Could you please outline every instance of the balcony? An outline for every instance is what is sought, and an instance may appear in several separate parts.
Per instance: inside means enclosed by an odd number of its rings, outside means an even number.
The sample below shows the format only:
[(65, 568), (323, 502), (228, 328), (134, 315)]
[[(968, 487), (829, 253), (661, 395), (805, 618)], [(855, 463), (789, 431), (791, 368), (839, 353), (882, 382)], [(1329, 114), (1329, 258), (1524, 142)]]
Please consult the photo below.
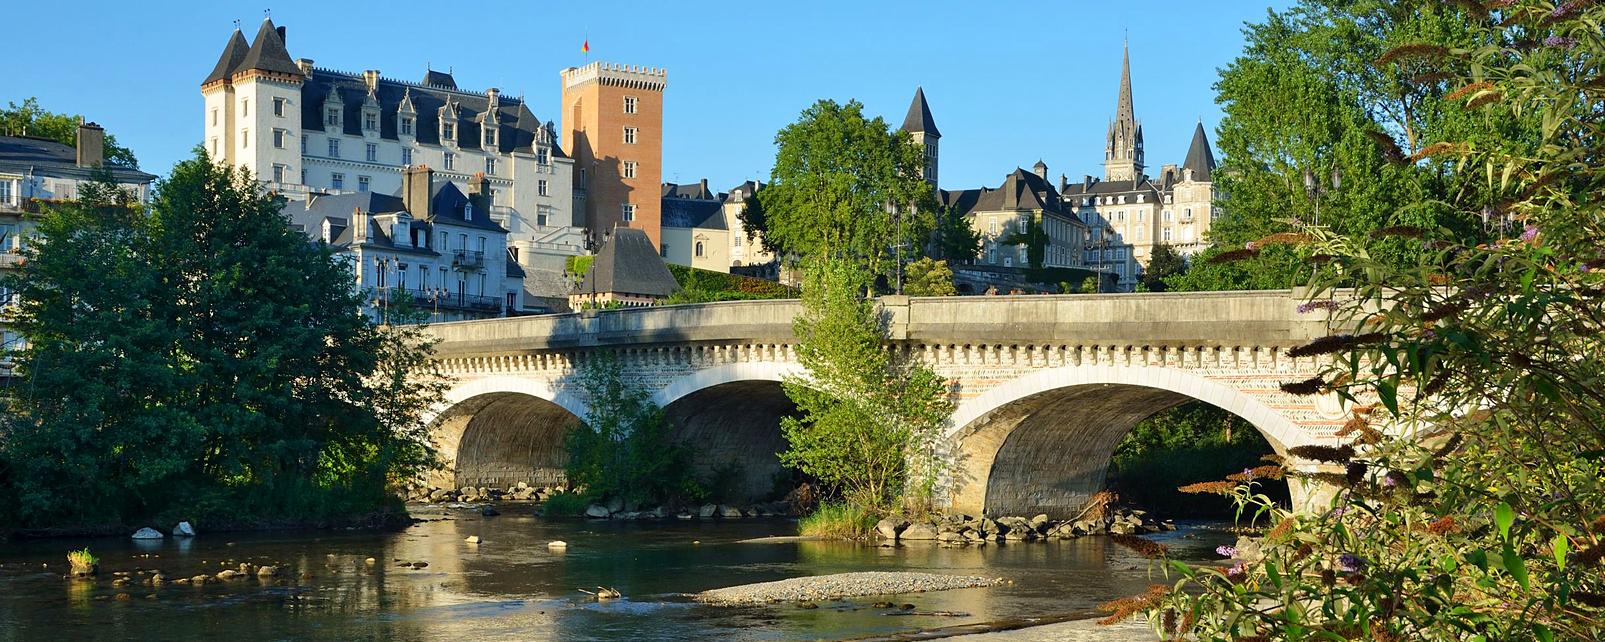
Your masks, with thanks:
[(8, 249), (0, 252), (0, 269), (9, 269), (19, 267), (25, 262), (25, 256), (18, 250)]
[(376, 306), (396, 305), (408, 301), (416, 312), (460, 311), (494, 315), (502, 312), (502, 299), (494, 296), (473, 295), (436, 289), (424, 289), (383, 288), (376, 294), (374, 302)]
[(452, 254), (452, 266), (453, 270), (462, 272), (481, 271), (485, 268), (485, 253), (481, 251), (455, 250)]

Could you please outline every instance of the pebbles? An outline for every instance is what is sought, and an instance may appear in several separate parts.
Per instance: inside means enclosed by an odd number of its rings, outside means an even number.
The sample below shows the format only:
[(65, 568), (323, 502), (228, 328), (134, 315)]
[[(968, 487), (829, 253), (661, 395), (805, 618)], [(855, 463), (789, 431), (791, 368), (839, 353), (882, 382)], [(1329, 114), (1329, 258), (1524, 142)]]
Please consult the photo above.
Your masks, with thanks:
[(886, 572), (874, 571), (795, 578), (705, 591), (695, 596), (698, 601), (720, 605), (761, 604), (779, 602), (812, 602), (858, 596), (897, 594), (992, 586), (1003, 583), (1003, 579), (974, 576), (962, 576), (909, 572)]

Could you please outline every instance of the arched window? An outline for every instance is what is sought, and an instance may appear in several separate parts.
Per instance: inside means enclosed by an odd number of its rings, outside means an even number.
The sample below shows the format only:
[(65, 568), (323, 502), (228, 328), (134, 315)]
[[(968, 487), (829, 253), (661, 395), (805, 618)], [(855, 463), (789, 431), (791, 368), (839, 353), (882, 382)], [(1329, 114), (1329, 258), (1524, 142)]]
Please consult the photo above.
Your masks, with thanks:
[(694, 248), (694, 252), (696, 257), (704, 257), (704, 243), (701, 241), (696, 241)]

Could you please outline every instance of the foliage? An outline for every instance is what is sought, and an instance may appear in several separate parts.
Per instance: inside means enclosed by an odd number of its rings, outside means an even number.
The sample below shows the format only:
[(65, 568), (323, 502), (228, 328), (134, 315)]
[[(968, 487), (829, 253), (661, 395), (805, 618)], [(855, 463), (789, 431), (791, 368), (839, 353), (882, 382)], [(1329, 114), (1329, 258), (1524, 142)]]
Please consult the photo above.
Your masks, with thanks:
[[(1202, 402), (1191, 402), (1161, 412), (1141, 421), (1116, 446), (1110, 465), (1111, 487), (1124, 499), (1167, 517), (1231, 517), (1234, 506), (1225, 499), (1201, 498), (1181, 493), (1175, 489), (1185, 485), (1217, 479), (1225, 475), (1263, 464), (1260, 457), (1275, 452), (1251, 424), (1226, 411)], [(1287, 495), (1284, 487), (1264, 489), (1281, 502)]]
[(743, 485), (746, 469), (739, 461), (731, 460), (712, 467), (701, 487), (705, 490), (703, 501), (722, 504), (731, 504), (740, 502), (746, 499), (746, 493)]
[(1168, 290), (1166, 279), (1187, 271), (1187, 260), (1167, 244), (1161, 244), (1154, 247), (1151, 252), (1148, 263), (1144, 270), (1141, 283), (1150, 291), (1161, 292)]
[[(84, 121), (83, 116), (48, 112), (39, 107), (37, 98), (29, 97), (20, 105), (9, 101), (7, 109), (0, 109), (0, 134), (15, 136), (24, 135), (52, 140), (76, 148), (79, 123)], [(109, 164), (138, 169), (138, 162), (131, 150), (118, 144), (113, 134), (107, 133), (104, 139), (104, 159)]]
[(881, 512), (901, 497), (905, 502), (929, 500), (940, 472), (936, 447), (940, 429), (952, 411), (946, 381), (921, 364), (888, 349), (885, 326), (874, 301), (862, 296), (871, 276), (848, 261), (816, 259), (805, 265), (804, 310), (794, 321), (799, 361), (808, 371), (807, 377), (788, 377), (782, 387), (799, 410), (799, 416), (782, 418), (781, 428), (791, 448), (780, 454), (781, 462), (819, 479), (851, 504), (872, 512)]
[(955, 296), (957, 292), (953, 279), (953, 274), (946, 261), (924, 257), (911, 262), (905, 266), (906, 281), (904, 287), (904, 293), (910, 296)]
[(951, 264), (966, 264), (974, 261), (980, 255), (982, 239), (980, 232), (971, 224), (969, 217), (953, 207), (942, 207), (936, 214), (932, 245), (935, 254), (933, 258), (945, 259)]
[(589, 494), (576, 492), (562, 492), (548, 496), (541, 504), (540, 508), (542, 516), (553, 517), (575, 517), (583, 515), (586, 509), (594, 502)]
[(398, 506), (393, 486), (434, 464), (422, 417), (440, 398), (445, 383), (427, 356), (431, 347), (417, 326), (378, 327), (363, 316), (350, 265), (290, 226), (277, 198), (265, 194), (245, 172), (213, 163), (200, 151), (157, 185), (149, 213), (143, 212), (106, 175), (81, 189), (79, 201), (51, 208), (38, 220), (39, 241), (30, 245), (23, 267), (6, 280), (20, 298), (12, 326), (29, 341), (16, 360), (21, 379), (0, 433), (0, 455), (11, 472), (18, 524), (29, 527), (130, 521), (160, 515), (204, 513), (209, 506), (233, 521), (263, 518), (317, 519)]
[(798, 121), (783, 128), (776, 136), (777, 153), (770, 184), (756, 194), (757, 207), (744, 208), (742, 221), (748, 230), (762, 232), (765, 249), (783, 256), (848, 258), (865, 264), (873, 275), (887, 275), (892, 271), (891, 255), (895, 246), (922, 247), (935, 226), (937, 208), (931, 186), (922, 179), (924, 164), (922, 147), (913, 143), (906, 132), (892, 130), (882, 118), (866, 119), (861, 102), (851, 101), (844, 105), (823, 99), (803, 111)]
[(92, 573), (97, 566), (100, 560), (87, 547), (80, 550), (69, 551), (66, 556), (70, 566), (75, 573), (84, 574)]
[(667, 304), (698, 303), (720, 301), (774, 299), (793, 298), (797, 295), (794, 289), (773, 281), (670, 264), (669, 269), (681, 287), (663, 302)]
[(569, 483), (585, 487), (587, 495), (598, 500), (618, 498), (633, 502), (669, 503), (697, 499), (704, 493), (692, 475), (689, 450), (670, 441), (671, 427), (661, 408), (651, 402), (646, 392), (627, 385), (622, 378), (622, 367), (616, 355), (603, 353), (590, 358), (581, 371), (579, 383), (586, 396), (590, 413), (586, 424), (566, 431), (565, 446), (570, 459), (567, 468)]
[[(1367, 237), (1373, 231), (1399, 225), (1444, 226), (1466, 235), (1479, 232), (1466, 212), (1487, 198), (1483, 175), (1443, 158), (1417, 156), (1431, 140), (1529, 141), (1536, 139), (1538, 124), (1529, 114), (1472, 114), (1445, 98), (1457, 88), (1450, 82), (1462, 66), (1429, 64), (1409, 55), (1388, 66), (1371, 63), (1403, 43), (1446, 48), (1471, 47), (1489, 38), (1463, 17), (1457, 3), (1434, 0), (1302, 0), (1283, 12), (1269, 12), (1265, 20), (1245, 27), (1245, 51), (1222, 71), (1216, 87), (1224, 113), (1215, 138), (1224, 160), (1214, 175), (1223, 216), (1213, 223), (1209, 238), (1215, 246), (1193, 261), (1188, 271), (1167, 281), (1174, 290), (1284, 289), (1309, 276), (1296, 251), (1286, 246), (1256, 247), (1255, 240), (1285, 229), (1277, 220), (1290, 217), (1319, 223), (1368, 245), (1373, 256), (1400, 268), (1415, 263), (1421, 249), (1404, 239)], [(1255, 257), (1222, 263), (1214, 257), (1250, 248)], [(1333, 171), (1339, 172), (1340, 186), (1331, 186)], [(1314, 189), (1306, 187), (1305, 171)]]
[(821, 505), (814, 512), (799, 518), (799, 534), (806, 537), (818, 537), (830, 539), (865, 539), (872, 535), (879, 518), (876, 514), (862, 506), (851, 503), (827, 503)]
[(1027, 256), (1027, 265), (1030, 269), (1039, 270), (1043, 268), (1047, 248), (1052, 240), (1039, 217), (1033, 217), (1024, 232), (1014, 232), (1000, 241), (1001, 244), (1022, 246), (1026, 248)]
[[(1294, 351), (1330, 362), (1320, 378), (1283, 385), (1290, 394), (1336, 394), (1352, 406), (1352, 418), (1338, 434), (1349, 446), (1295, 448), (1283, 471), (1328, 483), (1337, 489), (1331, 510), (1301, 517), (1269, 506), (1246, 476), (1202, 489), (1230, 493), (1246, 511), (1264, 512), (1274, 520), (1265, 557), (1222, 569), (1169, 565), (1182, 576), (1173, 591), (1147, 602), (1156, 623), (1188, 638), (1447, 640), (1589, 640), (1605, 638), (1605, 509), (1605, 345), (1605, 259), (1598, 240), (1605, 237), (1605, 163), (1598, 130), (1605, 48), (1599, 29), (1605, 6), (1520, 0), (1488, 10), (1463, 2), (1466, 23), (1480, 30), (1480, 46), (1453, 50), (1424, 47), (1396, 48), (1377, 62), (1389, 66), (1405, 56), (1466, 73), (1451, 96), (1463, 118), (1496, 125), (1512, 114), (1544, 123), (1537, 141), (1511, 142), (1476, 136), (1425, 139), (1430, 154), (1451, 157), (1466, 175), (1482, 175), (1481, 198), (1462, 213), (1487, 216), (1492, 230), (1512, 221), (1504, 237), (1488, 242), (1448, 228), (1393, 228), (1383, 233), (1424, 249), (1416, 263), (1402, 266), (1373, 252), (1367, 242), (1323, 227), (1303, 226), (1313, 253), (1332, 257), (1310, 279), (1312, 298), (1303, 309), (1328, 316), (1334, 334)], [(1312, 461), (1326, 461), (1343, 472), (1308, 472)]]

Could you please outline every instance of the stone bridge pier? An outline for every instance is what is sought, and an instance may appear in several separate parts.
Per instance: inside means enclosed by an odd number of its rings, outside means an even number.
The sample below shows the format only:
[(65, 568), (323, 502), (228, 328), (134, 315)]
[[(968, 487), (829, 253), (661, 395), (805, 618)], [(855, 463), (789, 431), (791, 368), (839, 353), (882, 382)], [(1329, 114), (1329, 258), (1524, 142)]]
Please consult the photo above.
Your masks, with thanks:
[[(1263, 292), (910, 298), (883, 297), (895, 350), (927, 364), (951, 381), (956, 408), (943, 441), (949, 469), (943, 499), (951, 510), (988, 515), (1046, 513), (1056, 518), (1074, 515), (1103, 484), (1114, 445), (1143, 418), (1190, 400), (1204, 401), (1240, 416), (1262, 433), (1279, 454), (1304, 444), (1334, 444), (1332, 434), (1346, 419), (1346, 410), (1334, 398), (1289, 396), (1278, 385), (1312, 376), (1319, 366), (1313, 359), (1288, 357), (1287, 350), (1328, 332), (1323, 316), (1298, 314), (1298, 299), (1286, 291)], [(734, 465), (741, 489), (753, 499), (769, 494), (780, 468), (776, 455), (786, 447), (778, 428), (781, 418), (795, 411), (778, 382), (799, 374), (791, 323), (801, 306), (795, 301), (749, 301), (647, 308), (438, 324), (436, 357), (454, 383), (432, 424), (437, 448), (449, 465), (433, 481), (447, 486), (562, 483), (564, 432), (581, 427), (588, 411), (577, 381), (586, 361), (605, 351), (620, 361), (629, 384), (649, 392), (674, 426), (673, 438), (691, 451), (701, 476)], [(1324, 490), (1294, 481), (1290, 490), (1297, 504), (1320, 500)]]

